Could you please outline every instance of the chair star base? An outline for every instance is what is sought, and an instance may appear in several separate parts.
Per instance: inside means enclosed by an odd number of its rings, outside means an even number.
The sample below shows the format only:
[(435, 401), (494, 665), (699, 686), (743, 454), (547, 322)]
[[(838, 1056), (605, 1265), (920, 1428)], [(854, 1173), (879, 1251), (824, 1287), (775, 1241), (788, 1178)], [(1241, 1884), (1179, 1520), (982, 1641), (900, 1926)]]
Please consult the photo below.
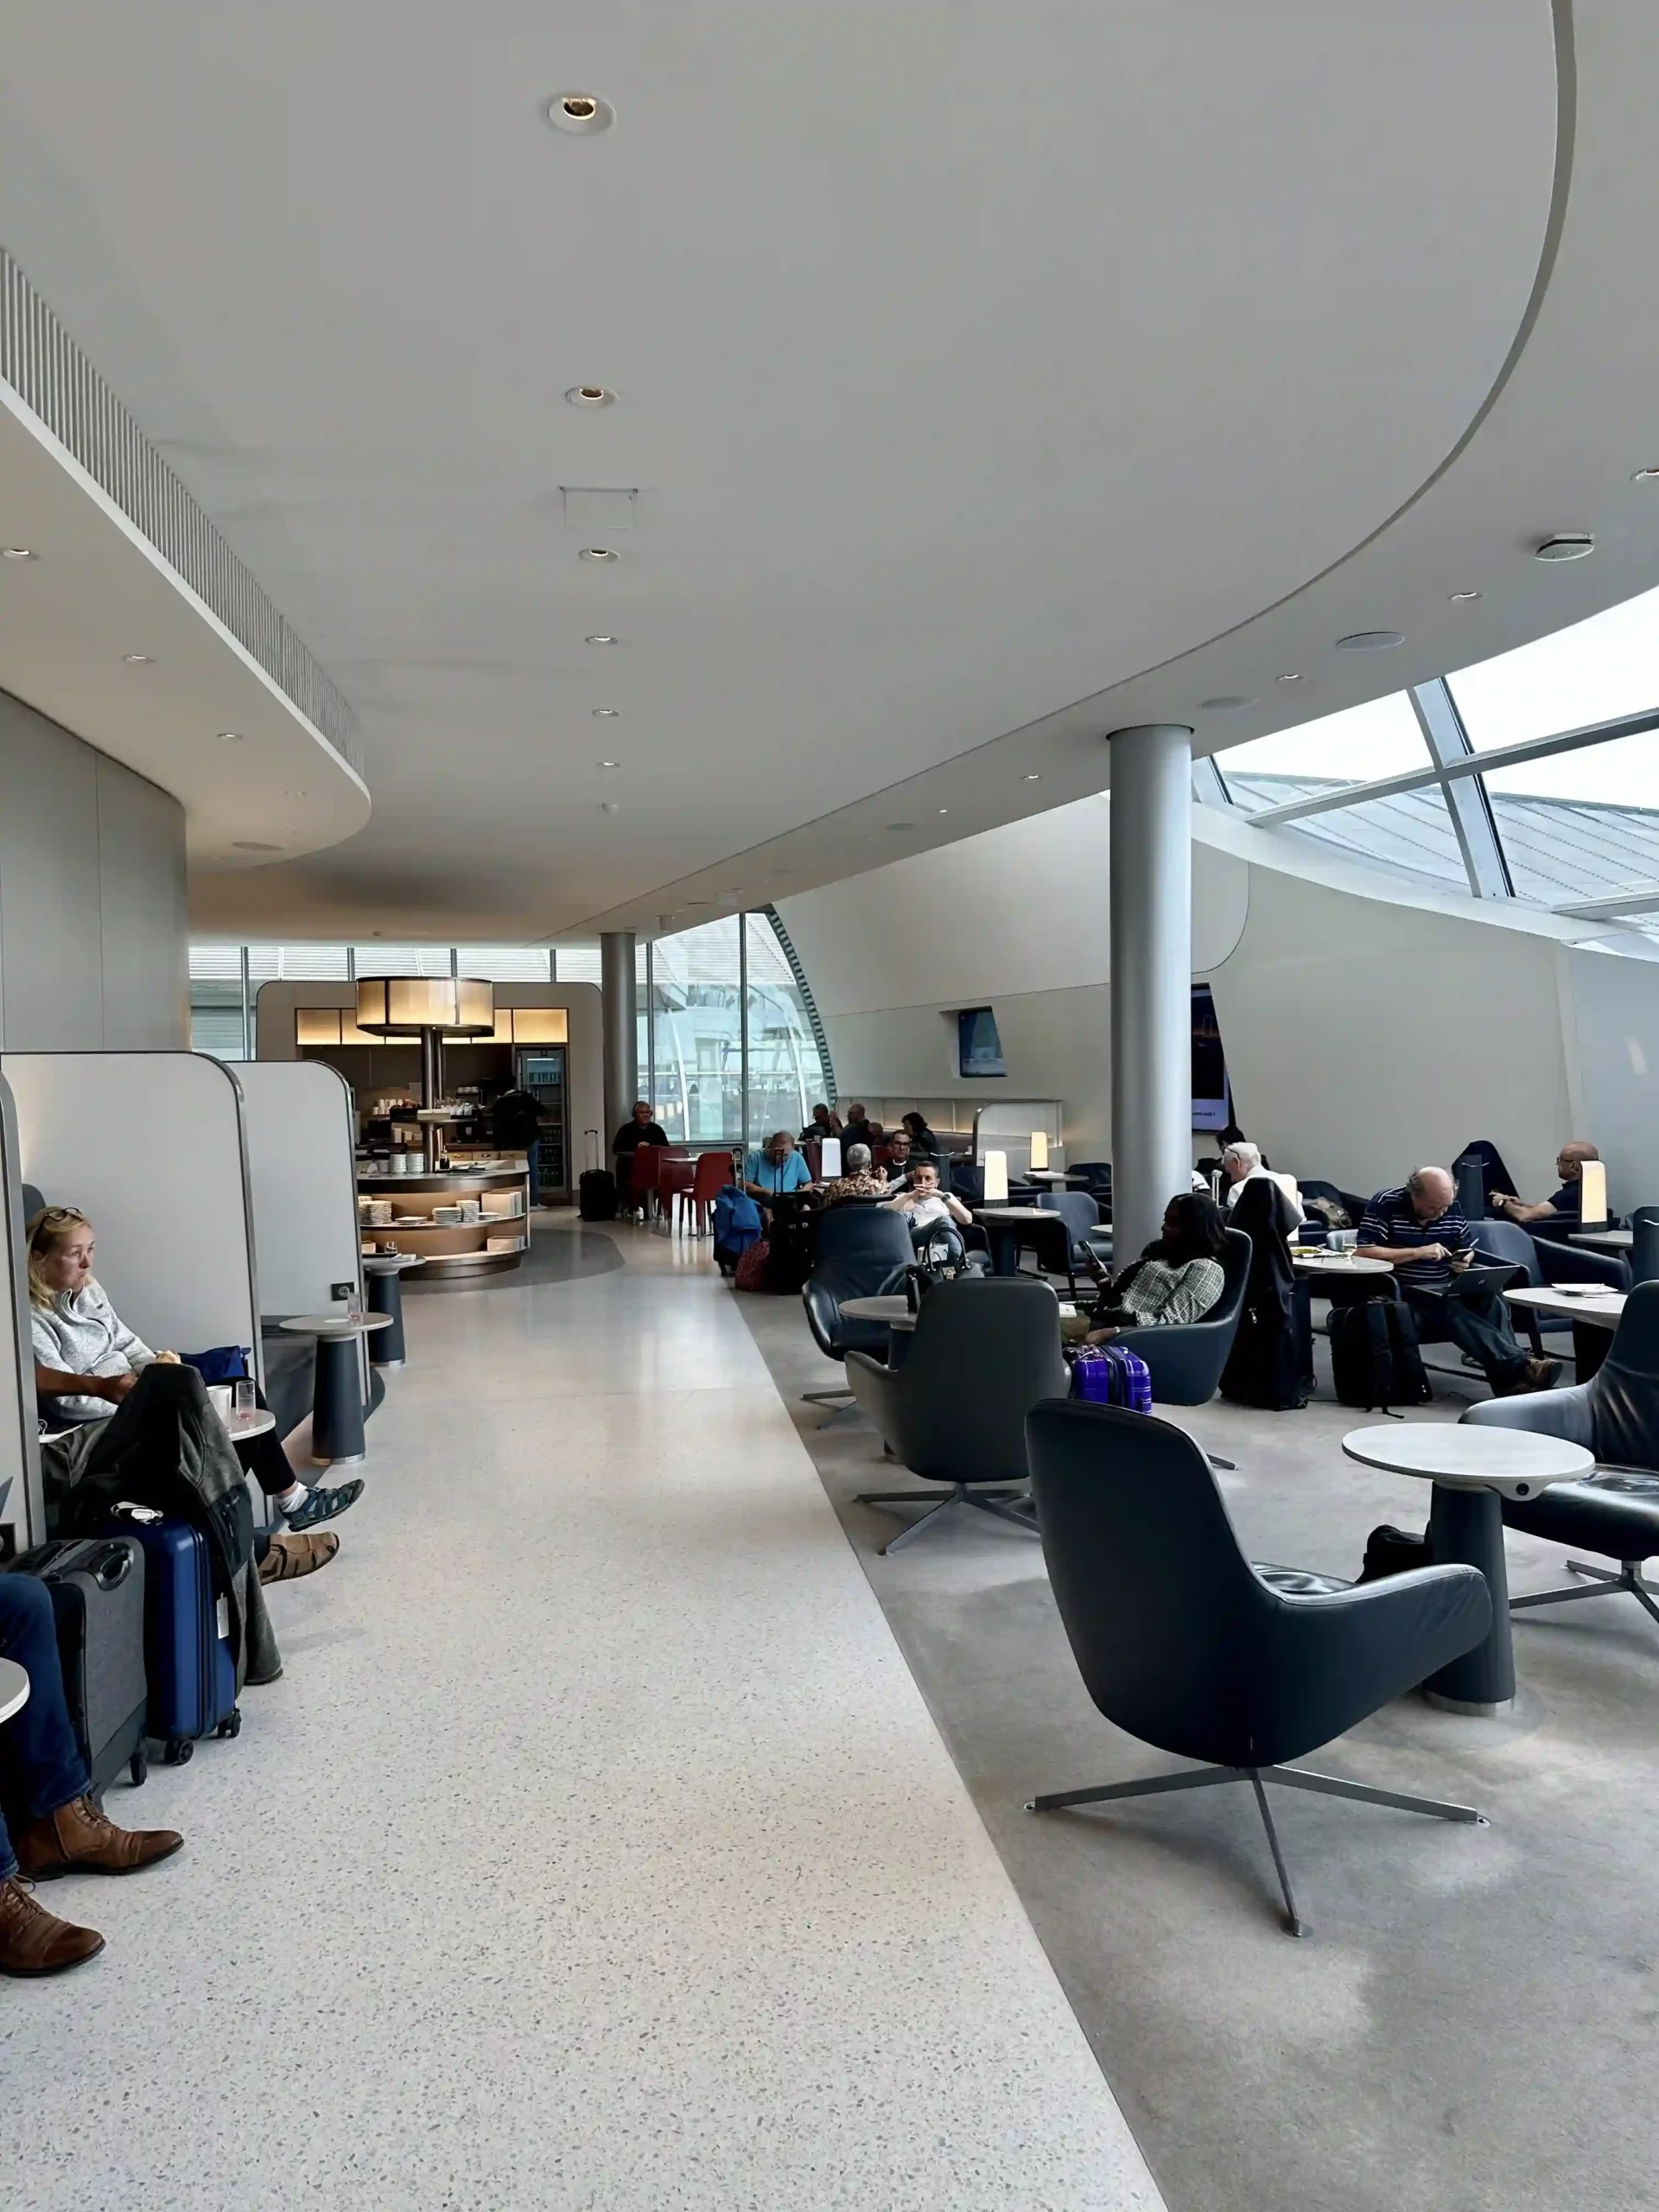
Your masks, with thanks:
[(1624, 1593), (1632, 1594), (1655, 1620), (1659, 1622), (1659, 1586), (1645, 1580), (1641, 1573), (1643, 1560), (1624, 1560), (1617, 1573), (1578, 1560), (1568, 1560), (1568, 1571), (1588, 1579), (1586, 1586), (1573, 1586), (1510, 1598), (1510, 1613), (1546, 1605), (1558, 1605)]
[(1300, 1915), (1263, 1785), (1267, 1782), (1312, 1793), (1332, 1796), (1459, 1823), (1488, 1826), (1486, 1817), (1472, 1808), (1375, 1788), (1299, 1768), (1273, 1766), (1268, 1768), (1201, 1767), (1144, 1779), (1039, 1796), (1027, 1802), (1027, 1812), (1039, 1813), (1246, 1781), (1251, 1784), (1268, 1840), (1285, 1904), (1285, 1923), (1287, 1933), (1300, 1938), (1311, 1931)]
[(828, 1410), (829, 1417), (822, 1425), (825, 1429), (838, 1421), (854, 1416), (857, 1411), (856, 1394), (847, 1389), (812, 1391), (801, 1394), (801, 1402)]
[(1028, 1492), (1007, 1488), (991, 1489), (957, 1484), (944, 1493), (911, 1490), (891, 1492), (858, 1494), (855, 1503), (878, 1505), (931, 1503), (932, 1507), (880, 1548), (880, 1555), (887, 1556), (909, 1542), (924, 1529), (958, 1506), (972, 1506), (1034, 1534), (1036, 1524)]

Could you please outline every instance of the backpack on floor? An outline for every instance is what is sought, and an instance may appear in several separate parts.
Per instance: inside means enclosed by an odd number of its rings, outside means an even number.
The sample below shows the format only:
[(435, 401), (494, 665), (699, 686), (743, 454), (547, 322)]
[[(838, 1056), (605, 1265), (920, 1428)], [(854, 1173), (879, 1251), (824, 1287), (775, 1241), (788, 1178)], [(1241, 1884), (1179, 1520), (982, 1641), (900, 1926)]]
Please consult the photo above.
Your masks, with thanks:
[(1368, 1410), (1383, 1411), (1428, 1402), (1433, 1395), (1419, 1350), (1416, 1329), (1409, 1308), (1402, 1299), (1383, 1298), (1331, 1310), (1328, 1325), (1334, 1383), (1341, 1402)]
[(744, 1292), (762, 1292), (766, 1289), (770, 1246), (767, 1239), (761, 1236), (747, 1245), (737, 1260), (734, 1276), (734, 1289)]
[(1078, 1347), (1072, 1365), (1072, 1396), (1085, 1402), (1109, 1404), (1140, 1412), (1150, 1413), (1153, 1403), (1149, 1367), (1137, 1354), (1128, 1348), (1112, 1344), (1084, 1345)]
[(608, 1170), (591, 1169), (583, 1173), (579, 1179), (578, 1195), (580, 1218), (585, 1221), (606, 1221), (614, 1219), (618, 1210), (618, 1198), (615, 1178)]

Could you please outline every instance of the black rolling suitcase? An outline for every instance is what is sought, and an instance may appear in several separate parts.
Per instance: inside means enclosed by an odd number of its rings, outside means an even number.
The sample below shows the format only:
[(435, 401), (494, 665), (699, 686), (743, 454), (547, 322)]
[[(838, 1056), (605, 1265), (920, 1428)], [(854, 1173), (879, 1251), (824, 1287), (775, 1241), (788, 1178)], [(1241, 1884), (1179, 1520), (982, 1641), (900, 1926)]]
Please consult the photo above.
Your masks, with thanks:
[(94, 1792), (100, 1792), (124, 1765), (136, 1785), (145, 1779), (146, 1681), (144, 1635), (145, 1605), (144, 1554), (140, 1545), (126, 1536), (111, 1535), (48, 1542), (21, 1555), (8, 1571), (32, 1574), (45, 1583), (52, 1599), (67, 1707)]
[(584, 1172), (579, 1179), (578, 1195), (580, 1217), (585, 1221), (608, 1221), (615, 1218), (618, 1208), (617, 1185), (614, 1176), (607, 1170), (595, 1169)]

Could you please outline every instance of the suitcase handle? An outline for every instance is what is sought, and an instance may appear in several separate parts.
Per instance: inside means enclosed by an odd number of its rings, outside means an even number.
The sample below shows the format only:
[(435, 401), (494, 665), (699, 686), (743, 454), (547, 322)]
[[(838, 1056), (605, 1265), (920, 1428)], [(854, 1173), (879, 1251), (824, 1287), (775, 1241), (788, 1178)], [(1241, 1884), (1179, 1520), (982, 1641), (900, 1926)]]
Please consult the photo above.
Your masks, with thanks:
[(111, 1592), (119, 1587), (131, 1573), (133, 1554), (127, 1542), (111, 1542), (101, 1548), (86, 1563), (86, 1570), (103, 1591)]

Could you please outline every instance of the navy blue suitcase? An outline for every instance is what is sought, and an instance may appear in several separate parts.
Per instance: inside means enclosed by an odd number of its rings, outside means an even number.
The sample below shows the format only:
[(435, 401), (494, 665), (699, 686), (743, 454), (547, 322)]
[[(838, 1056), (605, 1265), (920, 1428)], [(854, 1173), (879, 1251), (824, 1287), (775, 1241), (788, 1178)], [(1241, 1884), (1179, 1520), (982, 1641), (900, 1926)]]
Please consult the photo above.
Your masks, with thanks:
[(130, 1510), (115, 1516), (123, 1533), (137, 1536), (145, 1553), (145, 1655), (149, 1737), (162, 1745), (165, 1762), (176, 1764), (190, 1758), (194, 1740), (212, 1733), (232, 1738), (240, 1732), (234, 1664), (224, 1616), (213, 1594), (208, 1550), (200, 1529), (179, 1518), (141, 1518)]

